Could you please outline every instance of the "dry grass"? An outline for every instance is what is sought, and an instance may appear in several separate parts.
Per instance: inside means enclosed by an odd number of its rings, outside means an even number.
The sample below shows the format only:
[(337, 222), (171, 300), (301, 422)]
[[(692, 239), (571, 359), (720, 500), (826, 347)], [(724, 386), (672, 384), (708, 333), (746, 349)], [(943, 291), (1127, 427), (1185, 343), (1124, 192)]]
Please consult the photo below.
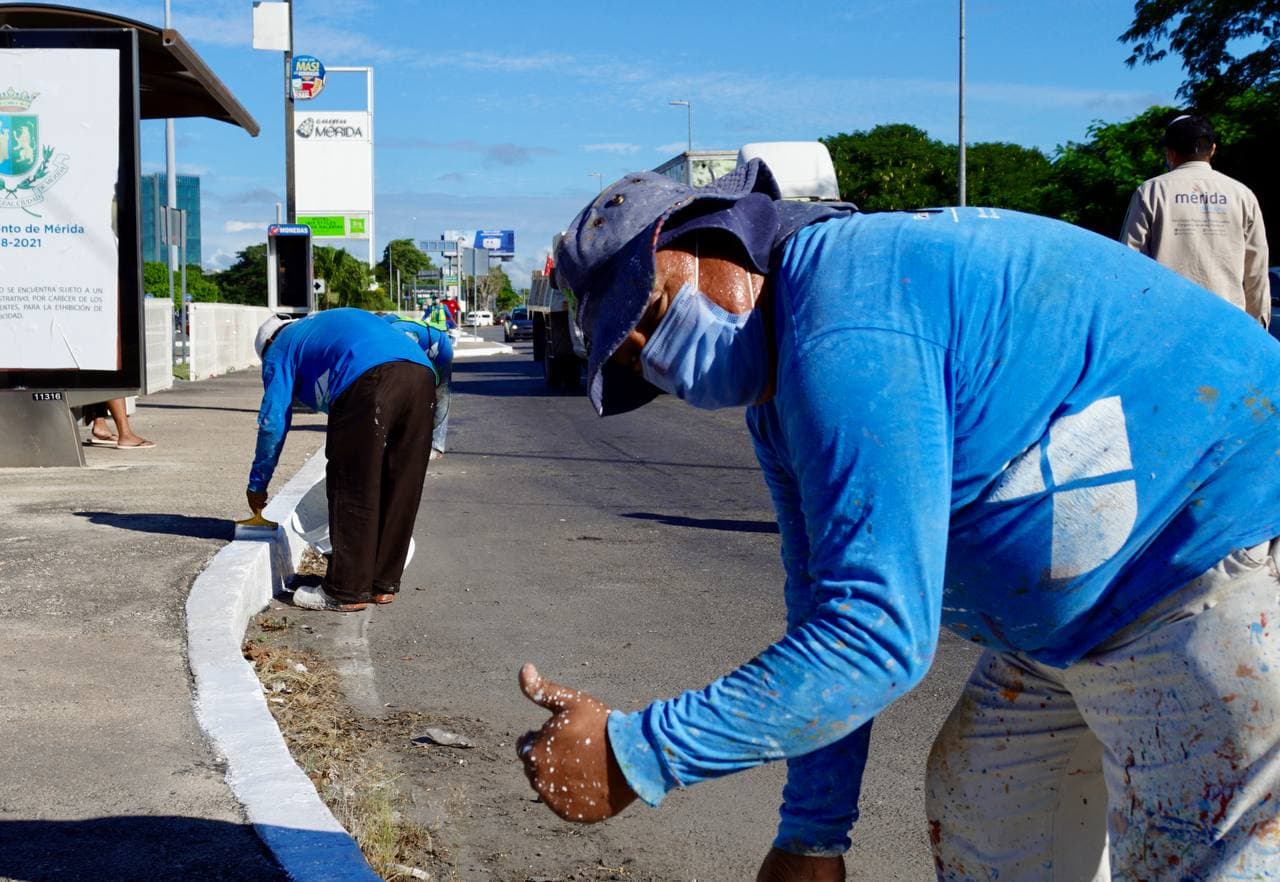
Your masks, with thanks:
[[(317, 792), (341, 824), (353, 835), (371, 866), (386, 880), (410, 879), (409, 870), (425, 857), (447, 865), (450, 859), (428, 829), (404, 817), (401, 810), (405, 801), (394, 775), (370, 756), (377, 738), (376, 722), (363, 719), (346, 704), (337, 672), (317, 654), (269, 644), (262, 637), (244, 642), (244, 656), (253, 664), (267, 696), (268, 704), (297, 764), (316, 786)], [(262, 631), (286, 632), (288, 620), (264, 614), (256, 622)]]

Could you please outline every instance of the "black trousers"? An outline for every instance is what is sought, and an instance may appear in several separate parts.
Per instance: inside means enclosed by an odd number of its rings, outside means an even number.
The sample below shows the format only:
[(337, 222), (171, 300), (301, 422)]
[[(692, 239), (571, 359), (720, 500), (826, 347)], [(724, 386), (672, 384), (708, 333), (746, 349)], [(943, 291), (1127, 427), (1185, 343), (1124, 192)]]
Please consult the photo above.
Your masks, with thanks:
[(388, 362), (366, 371), (331, 404), (325, 451), (330, 536), (333, 552), (324, 586), (328, 594), (343, 603), (368, 601), (373, 594), (398, 592), (417, 513), (429, 457), (435, 402), (434, 376), (430, 368), (411, 362)]

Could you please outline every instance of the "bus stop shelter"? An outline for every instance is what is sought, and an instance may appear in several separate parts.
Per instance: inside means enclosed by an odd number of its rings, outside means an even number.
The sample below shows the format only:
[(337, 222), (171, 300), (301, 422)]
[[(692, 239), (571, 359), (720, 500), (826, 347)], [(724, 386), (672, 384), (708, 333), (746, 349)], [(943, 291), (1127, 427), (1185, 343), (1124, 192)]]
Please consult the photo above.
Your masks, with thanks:
[(80, 8), (49, 4), (6, 4), (0, 7), (0, 28), (25, 29), (84, 29), (125, 28), (135, 30), (138, 36), (140, 79), (140, 115), (142, 119), (205, 117), (229, 123), (243, 129), (254, 137), (260, 132), (259, 125), (176, 29), (166, 29), (107, 13)]
[[(137, 243), (137, 172), (129, 172), (124, 156), (120, 181), (119, 265), (120, 339), (117, 371), (103, 370), (90, 374), (74, 370), (47, 370), (23, 365), (0, 365), (0, 466), (84, 465), (84, 457), (71, 408), (134, 394), (141, 382), (134, 382), (145, 359), (142, 320), (141, 258)], [(255, 137), (260, 131), (259, 124), (177, 30), (162, 28), (109, 13), (61, 5), (16, 3), (0, 5), (0, 48), (47, 39), (62, 40), (61, 33), (95, 39), (93, 35), (118, 34), (117, 41), (133, 31), (136, 80), (125, 71), (120, 82), (137, 82), (136, 90), (127, 103), (133, 122), (120, 131), (135, 157), (137, 149), (137, 120), (205, 117), (235, 125)], [(23, 92), (22, 99), (37, 97)]]

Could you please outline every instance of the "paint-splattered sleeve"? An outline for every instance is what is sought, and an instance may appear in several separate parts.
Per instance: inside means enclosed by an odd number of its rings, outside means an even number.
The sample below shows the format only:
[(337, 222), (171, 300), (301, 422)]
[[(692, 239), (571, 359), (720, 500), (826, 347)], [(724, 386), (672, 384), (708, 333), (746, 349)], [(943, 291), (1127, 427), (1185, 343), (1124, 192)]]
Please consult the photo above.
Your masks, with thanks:
[[(611, 745), (632, 787), (652, 805), (671, 789), (778, 759), (804, 756), (837, 744), (824, 771), (843, 775), (844, 790), (826, 796), (796, 790), (824, 773), (821, 756), (801, 766), (799, 777), (789, 780), (795, 812), (788, 836), (802, 850), (831, 848), (833, 797), (850, 823), (856, 801), (858, 740), (848, 740), (881, 710), (915, 685), (928, 669), (937, 639), (950, 502), (951, 448), (945, 350), (904, 333), (849, 331), (823, 336), (782, 367), (777, 402), (778, 449), (794, 479), (808, 547), (803, 567), (808, 591), (792, 576), (797, 566), (788, 563), (788, 607), (794, 611), (803, 602), (809, 613), (794, 615), (788, 633), (749, 662), (701, 690), (656, 703), (635, 714), (613, 713), (608, 721)], [(808, 830), (803, 812), (821, 802), (822, 822)]]
[[(831, 856), (842, 854), (850, 847), (849, 831), (857, 818), (861, 781), (867, 757), (871, 726), (870, 721), (847, 736), (821, 749), (787, 759), (787, 779), (779, 812), (780, 820), (774, 847), (796, 854)], [(789, 467), (776, 407), (764, 406), (749, 410), (748, 420), (758, 458), (774, 504), (781, 538), (781, 556), (786, 574), (785, 593), (788, 632), (801, 627), (813, 613), (814, 587), (808, 573), (810, 547), (801, 498), (794, 471)]]
[(282, 450), (285, 438), (291, 425), (294, 377), (292, 367), (283, 357), (272, 358), (270, 351), (262, 370), (264, 391), (259, 413), (255, 457), (249, 476), (248, 489), (260, 492), (267, 489)]

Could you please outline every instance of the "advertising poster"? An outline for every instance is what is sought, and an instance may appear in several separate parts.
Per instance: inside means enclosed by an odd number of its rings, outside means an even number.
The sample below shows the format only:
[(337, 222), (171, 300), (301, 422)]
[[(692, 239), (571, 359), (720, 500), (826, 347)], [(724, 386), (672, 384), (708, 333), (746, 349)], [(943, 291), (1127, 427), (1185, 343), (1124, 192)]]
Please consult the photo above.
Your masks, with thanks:
[(489, 251), (491, 256), (504, 259), (514, 257), (515, 249), (515, 230), (472, 230), (462, 231), (450, 230), (443, 234), (446, 240), (459, 242), (465, 246)]
[(319, 59), (309, 55), (298, 55), (293, 57), (291, 71), (291, 87), (292, 95), (295, 100), (306, 100), (315, 98), (323, 91), (325, 80), (325, 69), (323, 64)]
[(121, 359), (119, 325), (119, 260), (115, 226), (115, 189), (120, 160), (120, 53), (116, 49), (0, 49), (0, 370), (119, 370)]
[(367, 223), (373, 212), (373, 151), (370, 113), (362, 111), (295, 111), (294, 128), (295, 188), (298, 220), (311, 226), (315, 237), (368, 238)]

